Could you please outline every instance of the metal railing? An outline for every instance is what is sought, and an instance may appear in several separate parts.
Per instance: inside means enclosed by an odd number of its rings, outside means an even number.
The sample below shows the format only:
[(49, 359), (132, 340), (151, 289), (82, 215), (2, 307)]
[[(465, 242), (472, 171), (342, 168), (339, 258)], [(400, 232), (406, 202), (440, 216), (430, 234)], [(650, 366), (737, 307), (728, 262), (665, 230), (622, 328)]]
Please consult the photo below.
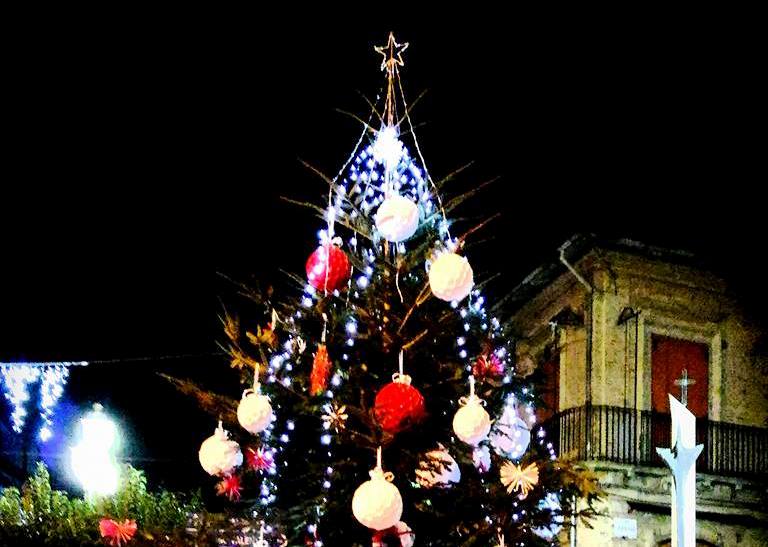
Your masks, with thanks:
[[(663, 462), (656, 452), (655, 447), (669, 447), (671, 438), (671, 415), (610, 406), (594, 405), (567, 409), (548, 420), (545, 426), (559, 454), (572, 456), (580, 460), (598, 460), (637, 465), (663, 466)], [(704, 446), (703, 451), (696, 464), (697, 472), (743, 476), (768, 474), (768, 429), (727, 423), (697, 418), (696, 442)]]

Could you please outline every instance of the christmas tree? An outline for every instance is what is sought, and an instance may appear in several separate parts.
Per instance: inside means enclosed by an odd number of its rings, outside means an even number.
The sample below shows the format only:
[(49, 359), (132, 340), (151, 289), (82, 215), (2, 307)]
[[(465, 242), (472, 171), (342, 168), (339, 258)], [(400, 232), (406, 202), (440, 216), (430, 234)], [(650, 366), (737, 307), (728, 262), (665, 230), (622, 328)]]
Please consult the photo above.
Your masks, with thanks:
[[(216, 478), (218, 491), (264, 526), (260, 545), (425, 545), (444, 546), (549, 544), (566, 518), (590, 516), (595, 495), (595, 479), (557, 456), (536, 416), (537, 390), (515, 372), (513, 342), (497, 310), (487, 304), (463, 250), (476, 225), (456, 234), (448, 216), (470, 193), (443, 202), (440, 181), (433, 179), (421, 154), (400, 78), (406, 44), (398, 44), (391, 33), (386, 46), (376, 48), (386, 77), (380, 103), (373, 103), (358, 143), (336, 177), (325, 177), (329, 193), (314, 208), (323, 220), (318, 245), (306, 262), (306, 277), (296, 275), (297, 295), (285, 299), (241, 285), (245, 299), (238, 311), (224, 314), (224, 347), (248, 388), (239, 403), (201, 390), (195, 393), (224, 422), (200, 449), (201, 465)], [(196, 391), (180, 381), (181, 389)]]

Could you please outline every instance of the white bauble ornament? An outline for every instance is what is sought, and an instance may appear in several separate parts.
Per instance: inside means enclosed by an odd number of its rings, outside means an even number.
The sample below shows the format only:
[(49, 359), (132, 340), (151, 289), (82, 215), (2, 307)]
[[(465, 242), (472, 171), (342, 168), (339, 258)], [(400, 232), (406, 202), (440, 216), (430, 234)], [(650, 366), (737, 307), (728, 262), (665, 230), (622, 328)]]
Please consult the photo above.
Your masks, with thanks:
[(456, 435), (464, 442), (473, 446), (477, 446), (481, 442), (486, 439), (491, 427), (491, 423), (490, 416), (484, 408), (486, 402), (475, 395), (474, 388), (475, 382), (473, 376), (470, 376), (470, 396), (460, 398), (459, 403), (462, 407), (455, 413), (453, 421), (453, 428)]
[(487, 446), (482, 446), (474, 448), (472, 456), (473, 463), (480, 473), (484, 473), (489, 471), (491, 466), (491, 460), (490, 451)]
[(416, 481), (423, 487), (429, 488), (434, 487), (450, 487), (452, 484), (460, 482), (461, 476), (460, 468), (455, 460), (441, 444), (440, 448), (426, 453), (424, 457), (419, 463), (419, 468), (415, 470), (416, 477)]
[(530, 442), (531, 433), (524, 421), (520, 418), (514, 405), (509, 404), (505, 408), (501, 418), (495, 422), (493, 429), (490, 435), (490, 443), (496, 453), (503, 457), (510, 459), (519, 459), (526, 451)]
[(220, 421), (218, 427), (213, 435), (204, 441), (201, 445), (199, 452), (199, 460), (204, 470), (211, 475), (225, 475), (231, 473), (231, 471), (242, 464), (243, 460), (243, 455), (237, 442), (228, 439), (228, 433), (224, 430)]
[(378, 209), (375, 216), (376, 228), (383, 238), (390, 242), (396, 243), (407, 240), (416, 232), (419, 222), (419, 213), (417, 205), (412, 200), (397, 194), (392, 194), (385, 199)]
[(429, 272), (429, 281), (432, 292), (437, 298), (448, 302), (459, 301), (468, 296), (473, 286), (473, 271), (466, 258), (453, 253), (446, 252), (440, 255), (431, 265)]
[(384, 530), (397, 524), (400, 520), (403, 510), (403, 503), (401, 495), (397, 487), (391, 483), (393, 476), (391, 472), (384, 473), (381, 464), (380, 448), (378, 466), (369, 472), (371, 479), (360, 485), (355, 491), (352, 502), (353, 515), (363, 525), (377, 531)]
[(410, 527), (404, 522), (401, 521), (396, 524), (395, 528), (401, 543), (401, 547), (413, 547), (415, 540), (415, 535)]
[(238, 420), (240, 424), (244, 429), (253, 434), (257, 434), (265, 430), (271, 422), (273, 417), (273, 412), (269, 397), (260, 393), (258, 385), (253, 389), (245, 390), (238, 406), (237, 413)]

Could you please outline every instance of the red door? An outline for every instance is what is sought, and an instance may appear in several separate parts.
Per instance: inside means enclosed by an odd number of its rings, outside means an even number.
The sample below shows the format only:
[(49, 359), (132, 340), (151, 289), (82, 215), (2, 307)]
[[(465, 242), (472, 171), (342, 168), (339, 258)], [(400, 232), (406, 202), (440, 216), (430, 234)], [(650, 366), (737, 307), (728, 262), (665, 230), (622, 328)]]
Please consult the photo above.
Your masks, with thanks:
[[(657, 335), (653, 335), (651, 356), (652, 370), (652, 447), (671, 447), (671, 423), (668, 393), (681, 400), (681, 387), (674, 383), (682, 377), (683, 369), (687, 370), (688, 379), (696, 382), (688, 386), (687, 393), (687, 408), (698, 418), (706, 418), (708, 414), (708, 346), (704, 344)], [(707, 445), (705, 437), (707, 428), (697, 420), (697, 443)], [(661, 459), (653, 449), (650, 456), (656, 464), (662, 465)], [(707, 457), (704, 453), (701, 461), (707, 461)]]
[(679, 399), (681, 398), (681, 388), (674, 382), (682, 377), (683, 369), (687, 370), (688, 378), (696, 383), (688, 387), (687, 404), (690, 411), (698, 418), (706, 418), (708, 413), (708, 346), (704, 344), (657, 335), (652, 336), (652, 407), (655, 412), (669, 414), (669, 406), (668, 393), (672, 394)]

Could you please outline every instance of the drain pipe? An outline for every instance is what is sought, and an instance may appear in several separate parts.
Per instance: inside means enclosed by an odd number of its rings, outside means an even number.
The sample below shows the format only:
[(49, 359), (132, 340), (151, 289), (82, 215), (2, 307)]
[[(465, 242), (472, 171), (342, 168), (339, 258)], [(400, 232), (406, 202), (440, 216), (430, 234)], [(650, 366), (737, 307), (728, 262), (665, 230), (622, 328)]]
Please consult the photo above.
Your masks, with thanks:
[(566, 247), (564, 246), (559, 249), (559, 257), (560, 261), (588, 291), (590, 294), (594, 292), (594, 288), (567, 260), (565, 256), (565, 251)]
[(585, 301), (586, 352), (585, 375), (585, 392), (586, 421), (587, 443), (585, 453), (585, 459), (591, 459), (592, 421), (592, 364), (593, 330), (592, 326), (593, 318), (593, 312), (592, 314), (594, 288), (568, 261), (565, 256), (565, 251), (569, 244), (568, 242), (559, 249), (559, 257), (560, 261), (588, 291), (588, 296)]

